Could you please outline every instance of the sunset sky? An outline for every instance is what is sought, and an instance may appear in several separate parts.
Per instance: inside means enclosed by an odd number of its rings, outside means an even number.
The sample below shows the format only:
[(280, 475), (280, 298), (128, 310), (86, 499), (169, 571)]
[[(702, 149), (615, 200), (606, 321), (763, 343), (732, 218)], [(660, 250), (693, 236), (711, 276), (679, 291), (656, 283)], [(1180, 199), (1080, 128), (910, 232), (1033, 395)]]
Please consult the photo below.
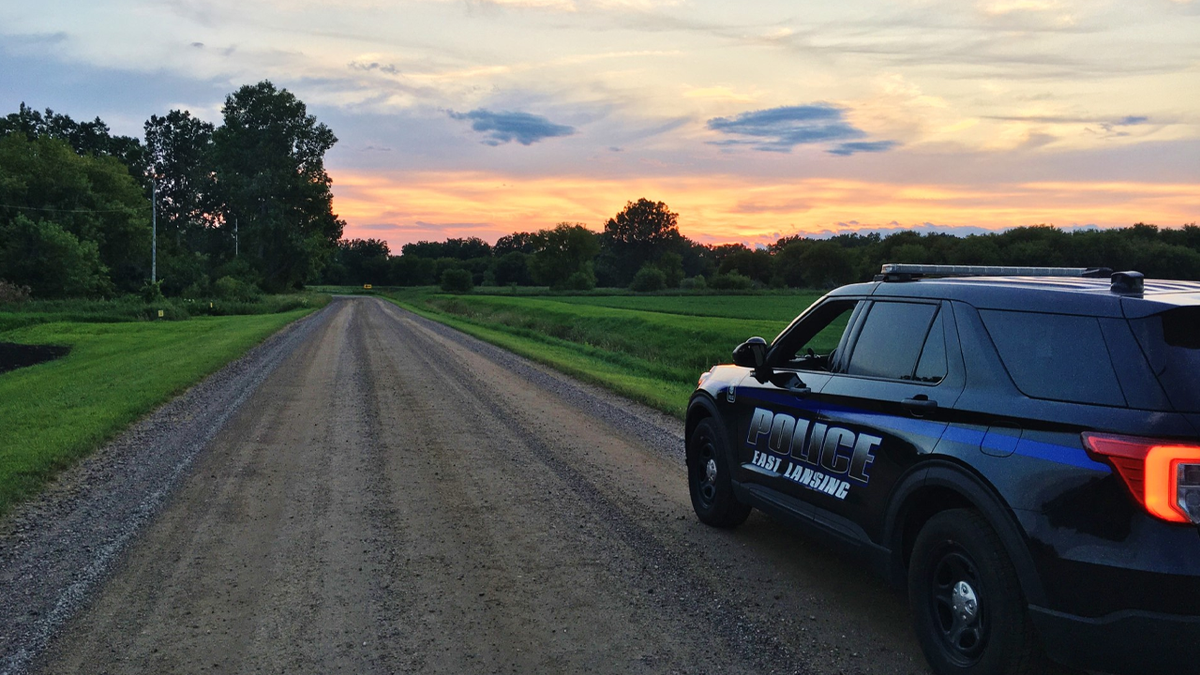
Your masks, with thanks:
[(338, 213), (348, 221), (346, 236), (385, 238), (395, 250), (408, 241), (475, 235), (494, 242), (499, 235), (572, 221), (598, 229), (630, 199), (662, 200), (678, 213), (681, 232), (702, 242), (768, 243), (783, 235), (900, 228), (962, 233), (1042, 223), (1063, 227), (1120, 226), (1142, 221), (1173, 227), (1200, 220), (1200, 0), (850, 0), (846, 2), (662, 0), (10, 0), (0, 5), (0, 115), (15, 111), (20, 102), (85, 119), (100, 116), (118, 133), (140, 136), (145, 118), (179, 107), (218, 124), (224, 95), (265, 78), (296, 93), (341, 139), (327, 157)]

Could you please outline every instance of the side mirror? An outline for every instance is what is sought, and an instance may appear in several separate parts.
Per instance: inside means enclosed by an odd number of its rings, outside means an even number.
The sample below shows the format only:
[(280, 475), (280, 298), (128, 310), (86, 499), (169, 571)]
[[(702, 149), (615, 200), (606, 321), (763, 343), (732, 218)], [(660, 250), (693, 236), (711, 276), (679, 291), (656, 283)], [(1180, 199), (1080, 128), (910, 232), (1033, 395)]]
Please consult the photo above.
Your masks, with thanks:
[(733, 352), (733, 364), (743, 367), (752, 368), (756, 371), (760, 371), (764, 365), (768, 346), (764, 338), (752, 337), (735, 348)]

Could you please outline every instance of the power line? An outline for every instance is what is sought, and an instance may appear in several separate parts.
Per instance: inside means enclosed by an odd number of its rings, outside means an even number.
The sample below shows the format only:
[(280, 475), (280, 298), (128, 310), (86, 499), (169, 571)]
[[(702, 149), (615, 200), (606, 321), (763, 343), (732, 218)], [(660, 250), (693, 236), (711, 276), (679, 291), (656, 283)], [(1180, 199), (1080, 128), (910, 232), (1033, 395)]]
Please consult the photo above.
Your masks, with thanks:
[(6, 204), (0, 204), (0, 208), (8, 208), (39, 211), (69, 213), (106, 213), (128, 211), (131, 207), (107, 209), (64, 209), (45, 207), (34, 207)]

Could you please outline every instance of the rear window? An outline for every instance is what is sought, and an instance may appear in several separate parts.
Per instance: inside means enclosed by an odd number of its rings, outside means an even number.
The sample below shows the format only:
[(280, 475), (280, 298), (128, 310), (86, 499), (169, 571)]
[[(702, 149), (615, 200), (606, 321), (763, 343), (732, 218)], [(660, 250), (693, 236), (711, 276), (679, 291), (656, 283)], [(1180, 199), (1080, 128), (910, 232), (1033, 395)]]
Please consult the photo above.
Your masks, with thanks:
[(1017, 387), (1027, 396), (1061, 401), (1116, 406), (1125, 406), (1125, 400), (1111, 363), (1111, 359), (1097, 319), (1093, 317), (987, 310), (980, 310), (980, 314), (1005, 366)]
[(1185, 307), (1144, 318), (1131, 320), (1130, 324), (1155, 374), (1175, 409), (1187, 412), (1200, 412), (1200, 308)]

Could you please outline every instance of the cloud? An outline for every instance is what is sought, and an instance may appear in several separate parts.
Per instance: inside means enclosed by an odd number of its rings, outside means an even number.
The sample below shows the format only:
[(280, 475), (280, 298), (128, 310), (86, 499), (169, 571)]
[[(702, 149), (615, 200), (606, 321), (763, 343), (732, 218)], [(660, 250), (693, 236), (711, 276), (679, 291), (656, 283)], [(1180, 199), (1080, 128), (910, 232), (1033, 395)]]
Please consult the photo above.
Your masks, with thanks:
[(553, 123), (544, 117), (522, 112), (494, 112), (484, 109), (477, 109), (466, 113), (448, 112), (449, 116), (456, 120), (470, 120), (474, 131), (486, 134), (487, 138), (482, 143), (494, 146), (514, 141), (527, 146), (547, 138), (573, 135), (576, 130), (572, 127)]
[(867, 137), (866, 133), (844, 120), (844, 109), (830, 104), (817, 103), (808, 105), (782, 107), (746, 112), (731, 118), (721, 117), (708, 120), (707, 127), (711, 130), (731, 135), (747, 136), (755, 140), (733, 139), (710, 142), (721, 146), (747, 145), (756, 150), (771, 152), (790, 152), (796, 145), (836, 143), (829, 153), (845, 156), (861, 152), (881, 152), (896, 146), (896, 141), (855, 141)]
[(375, 61), (369, 62), (353, 61), (348, 65), (351, 69), (363, 71), (372, 71), (377, 70), (386, 74), (395, 75), (399, 72), (398, 68), (393, 64), (381, 64)]
[(828, 150), (829, 153), (841, 156), (848, 156), (860, 152), (883, 152), (891, 149), (897, 145), (897, 141), (885, 140), (883, 141), (849, 142), (839, 144)]
[(1004, 121), (1015, 121), (1054, 124), (1098, 124), (1111, 127), (1120, 126), (1129, 126), (1145, 124), (1151, 120), (1148, 116), (1130, 115), (1118, 118), (1103, 118), (1083, 116), (1049, 115), (1033, 115), (1021, 116), (1011, 115), (1009, 116), (984, 116), (984, 119), (990, 119)]

